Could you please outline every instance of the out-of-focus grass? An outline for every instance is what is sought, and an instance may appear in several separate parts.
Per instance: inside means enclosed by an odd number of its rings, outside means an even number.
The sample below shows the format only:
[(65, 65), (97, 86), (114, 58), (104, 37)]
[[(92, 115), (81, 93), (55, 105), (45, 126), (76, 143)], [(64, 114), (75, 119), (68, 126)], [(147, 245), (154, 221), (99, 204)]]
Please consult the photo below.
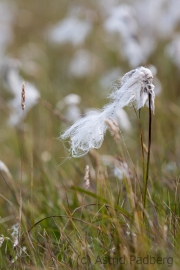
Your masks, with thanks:
[[(62, 142), (56, 139), (60, 133), (67, 125), (59, 121), (52, 112), (39, 103), (30, 111), (25, 119), (24, 143), (21, 130), (8, 126), (7, 122), (9, 111), (1, 108), (0, 159), (7, 165), (12, 177), (8, 177), (4, 172), (0, 177), (1, 188), (0, 195), (0, 232), (5, 238), (0, 249), (0, 269), (145, 269), (179, 269), (179, 238), (180, 234), (179, 221), (180, 210), (179, 205), (179, 168), (180, 152), (179, 148), (180, 134), (179, 120), (180, 112), (179, 88), (180, 84), (179, 73), (170, 61), (163, 53), (161, 44), (148, 62), (157, 66), (158, 74), (163, 89), (161, 95), (156, 98), (156, 112), (153, 117), (152, 140), (152, 150), (150, 172), (150, 179), (148, 189), (148, 201), (145, 224), (143, 223), (140, 190), (142, 183), (141, 151), (139, 139), (138, 121), (133, 110), (127, 109), (133, 128), (131, 134), (122, 133), (126, 146), (122, 142), (117, 146), (110, 134), (106, 135), (104, 143), (97, 154), (120, 155), (126, 162), (133, 173), (135, 167), (138, 178), (129, 179), (119, 180), (111, 176), (106, 177), (106, 169), (99, 165), (96, 158), (91, 154), (79, 159), (69, 159), (65, 161), (66, 153)], [(102, 37), (105, 33), (101, 31), (101, 18), (97, 16), (93, 32), (87, 39), (82, 47), (89, 50), (99, 58), (99, 69), (88, 77), (81, 79), (75, 79), (69, 76), (67, 71), (69, 63), (76, 49), (72, 45), (56, 46), (51, 46), (43, 40), (43, 32), (47, 25), (52, 24), (65, 16), (70, 1), (22, 1), (17, 2), (18, 11), (14, 26), (15, 39), (6, 51), (10, 56), (21, 59), (23, 63), (21, 72), (24, 77), (35, 84), (41, 93), (41, 97), (51, 103), (54, 108), (59, 100), (70, 93), (79, 94), (82, 98), (81, 110), (87, 107), (94, 107), (101, 108), (107, 101), (100, 93), (99, 78), (113, 67), (121, 67), (124, 73), (130, 69), (125, 61), (121, 60), (118, 54), (111, 49), (111, 43), (104, 44)], [(132, 255), (142, 257), (149, 255), (162, 258), (173, 257), (172, 267), (167, 261), (163, 264), (130, 264), (130, 259)], [(22, 189), (22, 219), (18, 245), (14, 248), (11, 226), (19, 222), (20, 189)], [(90, 164), (96, 173), (97, 177), (90, 177), (91, 188), (85, 192), (83, 183), (85, 164)], [(141, 114), (142, 125), (145, 143), (147, 144), (148, 122), (148, 108), (143, 108)], [(121, 258), (125, 258), (125, 264), (109, 261), (104, 265), (100, 263), (99, 258)], [(1, 86), (4, 103), (10, 98)], [(93, 9), (96, 15), (95, 2), (83, 4)], [(31, 60), (34, 64), (35, 70), (29, 73)], [(50, 156), (47, 160), (43, 157)]]

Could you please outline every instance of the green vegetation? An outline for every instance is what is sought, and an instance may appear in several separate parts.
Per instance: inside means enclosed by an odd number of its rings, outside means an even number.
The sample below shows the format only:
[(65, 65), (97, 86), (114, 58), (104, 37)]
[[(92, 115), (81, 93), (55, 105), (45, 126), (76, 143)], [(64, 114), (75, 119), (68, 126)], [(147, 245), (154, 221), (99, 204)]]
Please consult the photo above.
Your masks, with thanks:
[[(131, 132), (121, 131), (119, 140), (115, 141), (108, 130), (103, 145), (99, 150), (93, 151), (81, 158), (66, 158), (68, 154), (63, 143), (58, 138), (63, 130), (69, 126), (62, 118), (64, 111), (56, 108), (57, 102), (70, 93), (74, 93), (81, 96), (80, 108), (83, 115), (86, 108), (100, 108), (107, 103), (107, 92), (112, 86), (107, 84), (107, 90), (103, 89), (99, 82), (101, 77), (113, 68), (121, 68), (123, 74), (132, 69), (113, 47), (110, 40), (105, 38), (106, 33), (102, 26), (103, 19), (96, 7), (96, 1), (82, 3), (84, 7), (94, 11), (90, 16), (95, 16), (93, 29), (83, 44), (76, 47), (70, 44), (60, 45), (52, 45), (44, 41), (44, 32), (46, 28), (64, 18), (71, 1), (56, 0), (50, 1), (29, 1), (15, 0), (18, 8), (16, 18), (13, 24), (14, 40), (7, 49), (7, 56), (22, 60), (21, 74), (25, 81), (32, 82), (40, 92), (41, 98), (21, 122), (19, 127), (14, 127), (7, 124), (11, 109), (7, 104), (12, 97), (1, 82), (0, 107), (1, 120), (0, 125), (0, 159), (7, 167), (9, 171), (0, 170), (0, 249), (0, 269), (129, 269), (179, 269), (180, 255), (180, 203), (179, 199), (180, 185), (180, 127), (179, 123), (180, 113), (180, 72), (174, 65), (164, 52), (165, 42), (161, 41), (154, 52), (144, 65), (153, 64), (157, 69), (157, 75), (162, 85), (162, 92), (155, 98), (155, 113), (152, 117), (152, 131), (151, 152), (146, 207), (143, 211), (143, 172), (140, 133), (138, 118), (133, 108), (126, 108), (132, 127)], [(90, 51), (97, 61), (95, 67), (86, 77), (78, 78), (69, 75), (68, 67), (77, 49), (85, 49)], [(101, 159), (102, 154), (117, 157), (128, 165), (131, 177), (123, 177), (121, 180), (114, 176)], [(144, 149), (148, 146), (148, 127), (149, 115), (148, 108), (141, 108), (141, 126), (143, 135)], [(90, 166), (90, 187), (85, 190), (84, 181), (86, 164)], [(21, 99), (21, 89), (19, 89), (19, 99)], [(148, 154), (144, 151), (145, 160)]]

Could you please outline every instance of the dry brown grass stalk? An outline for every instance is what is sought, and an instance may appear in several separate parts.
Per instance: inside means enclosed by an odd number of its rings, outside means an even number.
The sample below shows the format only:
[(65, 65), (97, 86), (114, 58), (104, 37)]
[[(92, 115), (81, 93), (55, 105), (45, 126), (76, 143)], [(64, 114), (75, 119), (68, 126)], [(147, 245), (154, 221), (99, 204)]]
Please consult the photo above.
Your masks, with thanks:
[(119, 143), (120, 139), (119, 130), (118, 124), (113, 119), (109, 120), (110, 119), (105, 119), (105, 123), (106, 123), (111, 133), (111, 134), (113, 137), (116, 143)]
[(62, 115), (58, 110), (53, 108), (52, 104), (45, 100), (41, 98), (39, 98), (39, 102), (45, 107), (52, 112), (54, 116), (55, 116), (61, 121), (65, 123), (69, 123), (69, 121), (65, 118), (66, 117)]
[(84, 180), (85, 182), (85, 188), (88, 189), (90, 185), (89, 174), (89, 165), (86, 165), (85, 172)]

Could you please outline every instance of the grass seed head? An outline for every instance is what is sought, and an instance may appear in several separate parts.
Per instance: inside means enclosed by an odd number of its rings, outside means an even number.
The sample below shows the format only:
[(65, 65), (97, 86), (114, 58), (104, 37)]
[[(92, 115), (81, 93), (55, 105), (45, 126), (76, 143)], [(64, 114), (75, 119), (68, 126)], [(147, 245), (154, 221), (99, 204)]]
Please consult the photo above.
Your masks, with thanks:
[(84, 180), (85, 182), (85, 188), (88, 189), (90, 185), (89, 174), (89, 165), (86, 165), (85, 172)]
[(21, 107), (23, 111), (25, 108), (25, 102), (26, 98), (25, 91), (25, 84), (24, 81), (22, 85), (21, 98)]

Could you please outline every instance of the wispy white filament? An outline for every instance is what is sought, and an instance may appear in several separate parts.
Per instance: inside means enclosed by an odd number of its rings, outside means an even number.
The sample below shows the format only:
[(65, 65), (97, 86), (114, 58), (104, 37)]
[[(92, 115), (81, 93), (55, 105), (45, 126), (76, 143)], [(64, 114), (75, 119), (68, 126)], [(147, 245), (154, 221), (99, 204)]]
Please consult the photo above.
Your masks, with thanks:
[(104, 119), (115, 119), (117, 109), (122, 108), (129, 105), (133, 103), (136, 108), (139, 109), (145, 105), (145, 102), (148, 106), (148, 98), (150, 93), (151, 103), (151, 109), (154, 113), (154, 101), (155, 95), (154, 90), (154, 86), (152, 83), (153, 77), (151, 72), (148, 68), (140, 67), (127, 73), (123, 76), (121, 81), (121, 85), (114, 90), (115, 91), (111, 93), (110, 97), (112, 101), (108, 104), (101, 110), (98, 112), (93, 112), (82, 118), (76, 122), (61, 135), (61, 138), (64, 139), (70, 138), (70, 149), (73, 157), (79, 157), (85, 155), (92, 148), (100, 148), (102, 144), (104, 139), (104, 135), (107, 129), (107, 126)]

